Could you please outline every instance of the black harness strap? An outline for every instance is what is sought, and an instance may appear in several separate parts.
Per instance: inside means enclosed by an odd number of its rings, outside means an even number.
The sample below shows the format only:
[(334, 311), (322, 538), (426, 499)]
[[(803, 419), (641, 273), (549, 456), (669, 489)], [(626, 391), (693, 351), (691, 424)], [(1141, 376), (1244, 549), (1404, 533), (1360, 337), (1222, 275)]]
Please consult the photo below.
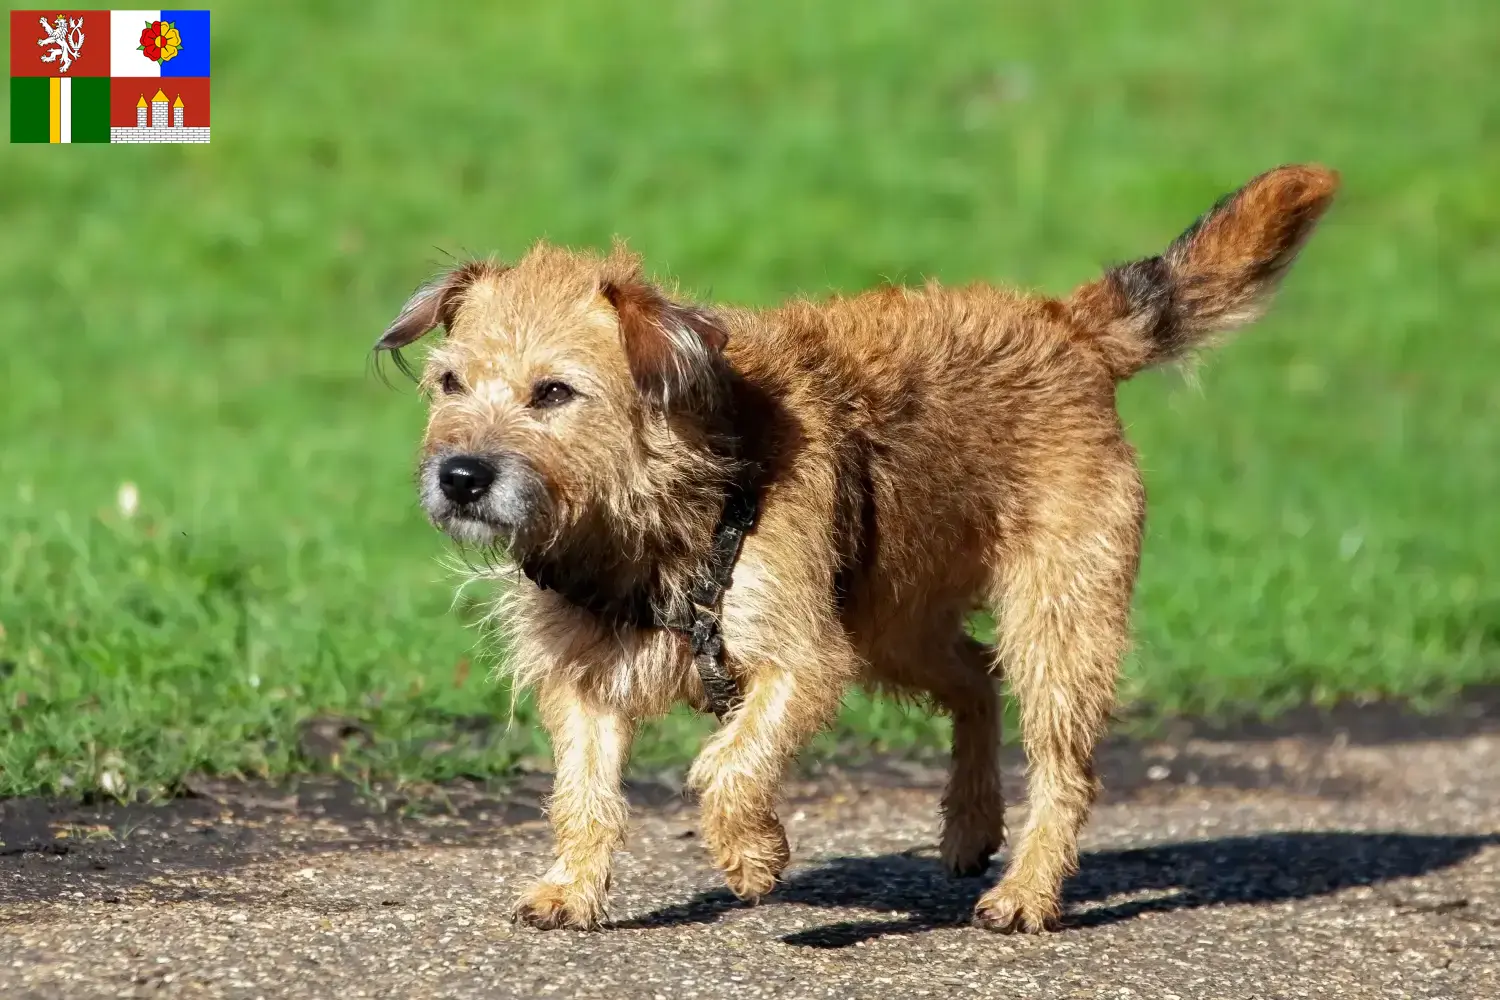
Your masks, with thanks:
[(663, 622), (664, 626), (687, 636), (699, 676), (711, 711), (721, 720), (735, 707), (740, 697), (738, 685), (726, 668), (721, 623), (722, 602), (746, 535), (754, 525), (758, 512), (758, 499), (754, 486), (742, 481), (734, 484), (727, 495), (712, 541), (708, 558), (691, 588), (692, 615), (687, 622)]

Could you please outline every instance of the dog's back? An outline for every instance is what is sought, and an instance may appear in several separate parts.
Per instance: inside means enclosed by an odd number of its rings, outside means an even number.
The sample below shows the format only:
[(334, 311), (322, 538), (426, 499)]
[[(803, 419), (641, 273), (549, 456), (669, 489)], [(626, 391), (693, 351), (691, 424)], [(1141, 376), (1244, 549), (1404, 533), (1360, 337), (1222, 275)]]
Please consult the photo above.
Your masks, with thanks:
[(791, 467), (801, 458), (824, 463), (840, 498), (845, 618), (859, 633), (898, 617), (961, 609), (981, 598), (991, 565), (1037, 518), (1068, 517), (1070, 508), (1105, 503), (1138, 505), (1141, 488), (1115, 409), (1115, 385), (1144, 367), (1177, 360), (1219, 333), (1255, 319), (1333, 195), (1337, 178), (1323, 169), (1298, 167), (1263, 174), (1190, 227), (1164, 254), (1116, 267), (1066, 300), (1022, 294), (984, 284), (959, 287), (886, 288), (824, 302), (799, 301), (764, 312), (730, 311), (727, 354), (734, 367), (795, 415), (770, 459), (775, 468)]

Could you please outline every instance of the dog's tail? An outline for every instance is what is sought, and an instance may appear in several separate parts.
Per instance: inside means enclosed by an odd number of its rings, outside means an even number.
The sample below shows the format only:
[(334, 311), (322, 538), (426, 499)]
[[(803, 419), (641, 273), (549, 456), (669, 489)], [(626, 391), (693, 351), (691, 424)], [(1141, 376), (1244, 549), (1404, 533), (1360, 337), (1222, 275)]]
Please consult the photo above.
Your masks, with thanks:
[(1330, 204), (1340, 182), (1336, 172), (1318, 165), (1283, 166), (1254, 178), (1240, 190), (1224, 198), (1160, 254), (1111, 268), (1098, 280), (1078, 288), (1066, 302), (1078, 324), (1093, 333), (1117, 379), (1124, 379), (1147, 367), (1177, 360), (1210, 343), (1212, 336), (1244, 325), (1262, 316), (1280, 280)]

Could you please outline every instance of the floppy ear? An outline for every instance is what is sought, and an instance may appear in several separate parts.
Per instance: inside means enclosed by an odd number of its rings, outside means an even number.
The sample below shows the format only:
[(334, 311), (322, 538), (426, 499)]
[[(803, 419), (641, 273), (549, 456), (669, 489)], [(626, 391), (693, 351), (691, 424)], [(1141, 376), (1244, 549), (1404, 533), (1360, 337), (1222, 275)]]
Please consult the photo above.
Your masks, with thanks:
[(635, 277), (603, 281), (600, 290), (618, 315), (623, 346), (636, 387), (649, 399), (661, 407), (685, 406), (691, 408), (712, 403), (721, 385), (721, 354), (728, 341), (728, 332), (720, 319), (707, 309), (673, 302), (655, 287)]
[(470, 261), (418, 289), (406, 302), (397, 316), (385, 330), (375, 345), (375, 350), (394, 350), (408, 345), (438, 326), (449, 327), (453, 320), (461, 294), (481, 275), (497, 273), (503, 269), (489, 261)]

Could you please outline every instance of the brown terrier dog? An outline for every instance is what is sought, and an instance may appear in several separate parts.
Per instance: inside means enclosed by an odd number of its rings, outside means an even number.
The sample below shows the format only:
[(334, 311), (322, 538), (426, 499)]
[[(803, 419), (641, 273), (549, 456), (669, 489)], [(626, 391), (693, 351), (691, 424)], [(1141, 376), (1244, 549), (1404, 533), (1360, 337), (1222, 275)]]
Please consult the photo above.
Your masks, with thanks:
[[(539, 927), (597, 928), (605, 913), (612, 858), (628, 820), (620, 783), (637, 723), (682, 702), (707, 708), (713, 691), (695, 667), (694, 616), (718, 626), (723, 652), (715, 661), (739, 689), (739, 699), (692, 767), (688, 781), (701, 797), (704, 840), (734, 893), (751, 901), (771, 891), (790, 858), (775, 801), (790, 760), (835, 714), (851, 683), (928, 698), (953, 718), (952, 765), (942, 804), (941, 859), (951, 873), (981, 873), (1006, 837), (997, 757), (1002, 713), (994, 678), (1003, 672), (1020, 702), (1031, 812), (1002, 879), (977, 902), (975, 921), (991, 929), (1038, 931), (1057, 923), (1061, 881), (1077, 867), (1077, 838), (1098, 788), (1090, 759), (1113, 705), (1146, 509), (1140, 473), (1115, 411), (1116, 384), (1147, 367), (1179, 359), (1216, 334), (1255, 319), (1335, 194), (1338, 175), (1318, 166), (1288, 166), (1264, 174), (1216, 206), (1161, 254), (1116, 267), (1062, 300), (987, 287), (894, 289), (757, 311), (680, 304), (643, 279), (638, 258), (619, 248), (602, 258), (538, 244), (515, 266), (470, 262), (416, 293), (376, 346), (396, 350), (441, 324), (448, 335), (428, 356), (422, 382), (433, 398), (420, 467), (420, 497), (432, 522), (461, 542), (498, 552), (512, 580), (496, 609), (509, 634), (507, 665), (519, 687), (532, 686), (555, 749), (556, 864), (519, 900), (517, 916)], [(747, 490), (759, 514), (746, 537), (731, 536), (732, 583), (720, 594), (695, 594), (736, 489)], [(971, 640), (964, 623), (976, 606), (994, 611), (998, 649)]]

